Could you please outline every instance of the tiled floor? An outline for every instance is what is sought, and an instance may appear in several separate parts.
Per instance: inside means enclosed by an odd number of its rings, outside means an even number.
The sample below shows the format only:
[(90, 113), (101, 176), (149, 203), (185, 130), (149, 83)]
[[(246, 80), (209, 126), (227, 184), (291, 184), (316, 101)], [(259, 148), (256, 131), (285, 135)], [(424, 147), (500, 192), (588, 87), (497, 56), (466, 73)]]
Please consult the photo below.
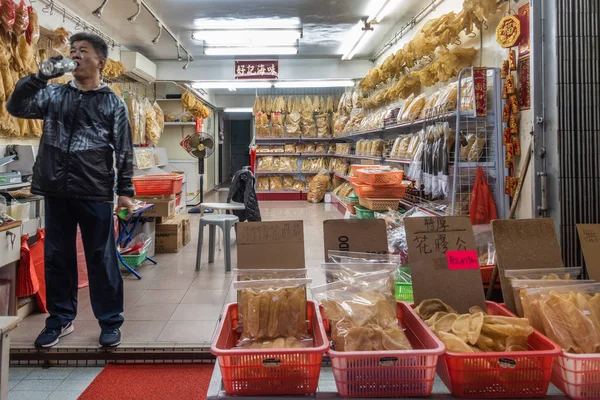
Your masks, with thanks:
[(83, 392), (101, 371), (103, 367), (82, 367), (78, 368), (68, 367), (55, 367), (48, 369), (25, 367), (9, 368), (9, 400), (76, 400)]
[[(156, 254), (157, 265), (144, 265), (137, 270), (144, 277), (140, 281), (130, 274), (124, 274), (125, 288), (125, 322), (122, 328), (123, 346), (132, 345), (160, 346), (183, 345), (208, 345), (212, 339), (218, 319), (224, 304), (235, 301), (235, 293), (231, 288), (232, 274), (225, 274), (223, 252), (217, 250), (215, 264), (208, 264), (208, 232), (206, 232), (202, 256), (203, 265), (200, 272), (195, 271), (199, 216), (191, 214), (192, 230), (192, 241), (178, 254)], [(261, 213), (264, 221), (281, 220), (304, 220), (305, 254), (310, 277), (317, 283), (325, 282), (318, 270), (323, 257), (323, 220), (341, 218), (341, 214), (329, 204), (311, 204), (307, 202), (261, 202)], [(75, 332), (62, 339), (60, 345), (64, 347), (97, 346), (99, 328), (90, 304), (88, 288), (79, 290), (79, 314), (74, 322)], [(11, 334), (12, 346), (30, 347), (44, 325), (45, 313), (27, 317)], [(234, 268), (237, 261), (235, 245), (231, 249)], [(214, 197), (205, 201), (219, 201)], [(227, 195), (221, 192), (217, 196), (222, 197)]]

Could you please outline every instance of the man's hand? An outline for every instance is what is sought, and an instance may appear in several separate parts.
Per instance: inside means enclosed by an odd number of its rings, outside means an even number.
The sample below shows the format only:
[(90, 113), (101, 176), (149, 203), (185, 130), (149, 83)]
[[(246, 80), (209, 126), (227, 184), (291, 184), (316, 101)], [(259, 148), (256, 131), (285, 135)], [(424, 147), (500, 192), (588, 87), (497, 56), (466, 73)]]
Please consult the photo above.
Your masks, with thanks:
[[(66, 73), (62, 72), (49, 76), (44, 75), (40, 69), (37, 73), (37, 77), (42, 80), (46, 81), (60, 77), (64, 75)], [(48, 61), (56, 62), (62, 60), (64, 56), (60, 55), (59, 56), (55, 56), (48, 59)]]
[(134, 210), (134, 204), (130, 197), (124, 196), (119, 196), (118, 198), (117, 213), (118, 213), (122, 210), (127, 210), (127, 215), (126, 219), (130, 218)]

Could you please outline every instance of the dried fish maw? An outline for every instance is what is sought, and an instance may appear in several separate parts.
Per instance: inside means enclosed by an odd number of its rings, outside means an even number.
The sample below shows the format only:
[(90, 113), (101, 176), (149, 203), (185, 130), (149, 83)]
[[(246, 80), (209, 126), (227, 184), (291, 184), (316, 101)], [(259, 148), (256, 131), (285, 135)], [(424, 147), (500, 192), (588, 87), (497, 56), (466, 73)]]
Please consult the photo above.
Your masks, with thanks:
[(391, 326), (397, 325), (396, 304), (392, 304), (386, 299), (384, 300), (380, 300), (376, 302), (374, 307), (375, 309), (374, 321), (379, 327), (385, 328)]
[(273, 292), (263, 291), (258, 294), (260, 311), (259, 314), (259, 328), (256, 336), (259, 338), (264, 338), (268, 336), (269, 326), (269, 322), (272, 316), (273, 316), (274, 306), (272, 303)]
[(248, 296), (248, 304), (246, 312), (247, 317), (244, 320), (244, 332), (248, 334), (251, 337), (257, 337), (260, 327), (261, 305), (261, 297), (259, 294), (255, 294), (248, 291), (246, 291)]
[(448, 313), (443, 311), (439, 311), (441, 312), (436, 312), (432, 317), (426, 320), (425, 321), (426, 325), (427, 325), (430, 327), (437, 321), (441, 318), (447, 315), (448, 315)]
[(349, 329), (347, 333), (344, 337), (344, 351), (372, 351), (372, 339), (376, 332), (371, 328), (367, 327), (354, 327)]
[(399, 326), (395, 326), (382, 330), (382, 345), (384, 350), (411, 350), (412, 347), (405, 334)]
[(483, 313), (478, 313), (476, 314), (464, 314), (459, 316), (455, 321), (452, 326), (452, 332), (462, 340), (471, 344), (476, 344), (483, 325)]
[(306, 293), (304, 288), (295, 288), (289, 298), (290, 303), (292, 304), (291, 310), (296, 314), (292, 316), (293, 322), (290, 326), (294, 331), (293, 336), (299, 337), (307, 334), (307, 328), (306, 321), (307, 317), (305, 313), (302, 312), (302, 310), (306, 310)]
[(488, 314), (478, 306), (474, 306), (470, 308), (469, 311), (470, 314), (474, 314), (481, 313), (485, 315), (486, 314)]
[(444, 332), (449, 333), (452, 331), (452, 327), (453, 325), (459, 317), (459, 315), (455, 313), (451, 313), (444, 316), (437, 320), (431, 327), (432, 331), (436, 332), (436, 333), (440, 332)]
[(302, 343), (297, 339), (293, 337), (290, 337), (285, 339), (285, 343), (284, 348), (300, 348), (302, 347)]
[(527, 351), (528, 349), (528, 341), (526, 337), (522, 337), (515, 336), (511, 337), (507, 337), (506, 342), (505, 341), (506, 351), (512, 352), (510, 351)]
[(513, 324), (521, 326), (526, 327), (530, 326), (529, 320), (525, 318), (521, 318), (505, 316), (490, 315), (486, 315), (483, 320), (485, 324), (491, 325), (495, 325), (497, 324), (501, 325), (506, 324)]
[(282, 294), (278, 293), (277, 294), (270, 292), (263, 292), (261, 295), (261, 316), (264, 314), (268, 315), (268, 319), (261, 319), (261, 333), (269, 337), (276, 337), (279, 332), (279, 325), (281, 322), (282, 307), (284, 307), (285, 302), (281, 300)]
[(509, 336), (522, 336), (527, 337), (533, 332), (533, 328), (530, 326), (525, 327), (517, 324), (490, 324), (484, 323), (482, 328), (482, 332), (493, 335), (500, 336), (498, 335)]
[(453, 352), (464, 353), (473, 353), (474, 351), (468, 344), (457, 336), (451, 333), (439, 332), (438, 336), (445, 346), (447, 351)]
[(495, 351), (495, 344), (493, 339), (489, 337), (484, 334), (480, 334), (476, 344), (477, 347), (486, 352), (491, 352)]
[(600, 315), (598, 315), (597, 310), (594, 309), (591, 303), (591, 298), (587, 295), (580, 293), (576, 293), (574, 297), (574, 303), (577, 307), (584, 315), (588, 317), (595, 327), (596, 331), (600, 332)]
[(428, 299), (421, 302), (415, 311), (424, 321), (430, 318), (437, 312), (442, 311), (450, 313), (458, 313), (454, 309), (442, 301), (438, 299)]
[(286, 342), (284, 338), (277, 338), (273, 343), (273, 344), (272, 348), (276, 349), (281, 348), (285, 348), (285, 344)]

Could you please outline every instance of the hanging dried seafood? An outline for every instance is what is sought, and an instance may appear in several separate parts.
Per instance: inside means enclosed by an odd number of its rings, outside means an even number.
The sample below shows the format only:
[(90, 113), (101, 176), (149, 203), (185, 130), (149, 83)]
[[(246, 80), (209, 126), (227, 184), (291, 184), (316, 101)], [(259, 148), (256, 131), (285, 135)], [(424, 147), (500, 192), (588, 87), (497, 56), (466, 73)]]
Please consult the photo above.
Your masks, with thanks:
[(294, 101), (291, 96), (288, 99), (288, 106), (289, 110), (286, 119), (286, 137), (299, 137), (301, 133), (300, 123), (301, 121), (300, 102), (297, 97)]
[(210, 110), (199, 100), (191, 93), (187, 90), (182, 96), (181, 100), (184, 108), (187, 111), (197, 118), (205, 119), (211, 114)]
[(314, 110), (313, 103), (310, 98), (311, 97), (306, 96), (304, 100), (304, 106), (301, 112), (301, 123), (302, 135), (305, 137), (310, 137), (312, 138), (317, 137), (317, 127), (314, 118)]
[(109, 58), (106, 62), (105, 68), (102, 71), (102, 77), (106, 79), (114, 79), (120, 76), (125, 73), (125, 68), (124, 64), (120, 61), (115, 61)]

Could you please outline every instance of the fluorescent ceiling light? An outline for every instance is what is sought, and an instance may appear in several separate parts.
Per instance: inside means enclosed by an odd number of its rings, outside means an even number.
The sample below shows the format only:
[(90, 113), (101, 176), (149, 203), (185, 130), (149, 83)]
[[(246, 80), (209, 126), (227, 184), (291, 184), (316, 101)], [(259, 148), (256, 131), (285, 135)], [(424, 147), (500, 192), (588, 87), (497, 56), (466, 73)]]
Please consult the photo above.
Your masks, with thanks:
[(210, 56), (233, 55), (294, 55), (298, 53), (298, 47), (292, 46), (275, 46), (271, 47), (204, 47), (204, 54)]
[(353, 58), (364, 46), (366, 42), (365, 38), (369, 32), (362, 30), (364, 23), (360, 22), (354, 26), (348, 34), (345, 40), (341, 50), (342, 55), (342, 60), (349, 60)]
[(250, 113), (254, 110), (253, 109), (252, 107), (227, 107), (229, 108), (225, 108), (224, 111), (226, 113)]
[(271, 88), (272, 84), (273, 83), (261, 81), (257, 82), (258, 81), (206, 81), (204, 82), (194, 82), (192, 85), (193, 88), (200, 89), (252, 89), (267, 88)]
[(380, 10), (375, 16), (372, 20), (374, 20), (378, 23), (379, 23), (387, 16), (393, 12), (398, 5), (399, 4), (399, 0), (388, 0), (387, 2)]
[(299, 29), (234, 29), (230, 30), (201, 30), (193, 32), (192, 38), (196, 40), (203, 40), (205, 46), (222, 46), (245, 47), (286, 46), (291, 46), (296, 45), (297, 41), (302, 37), (302, 31)]
[(200, 29), (252, 29), (286, 28), (289, 29), (298, 28), (301, 26), (301, 22), (299, 18), (293, 17), (295, 18), (254, 18), (242, 19), (228, 18), (210, 19), (200, 18), (194, 20), (194, 26)]
[(275, 82), (274, 84), (275, 88), (312, 88), (335, 87), (353, 87), (355, 83), (351, 80), (330, 80), (324, 81), (315, 80), (311, 81), (299, 81)]

